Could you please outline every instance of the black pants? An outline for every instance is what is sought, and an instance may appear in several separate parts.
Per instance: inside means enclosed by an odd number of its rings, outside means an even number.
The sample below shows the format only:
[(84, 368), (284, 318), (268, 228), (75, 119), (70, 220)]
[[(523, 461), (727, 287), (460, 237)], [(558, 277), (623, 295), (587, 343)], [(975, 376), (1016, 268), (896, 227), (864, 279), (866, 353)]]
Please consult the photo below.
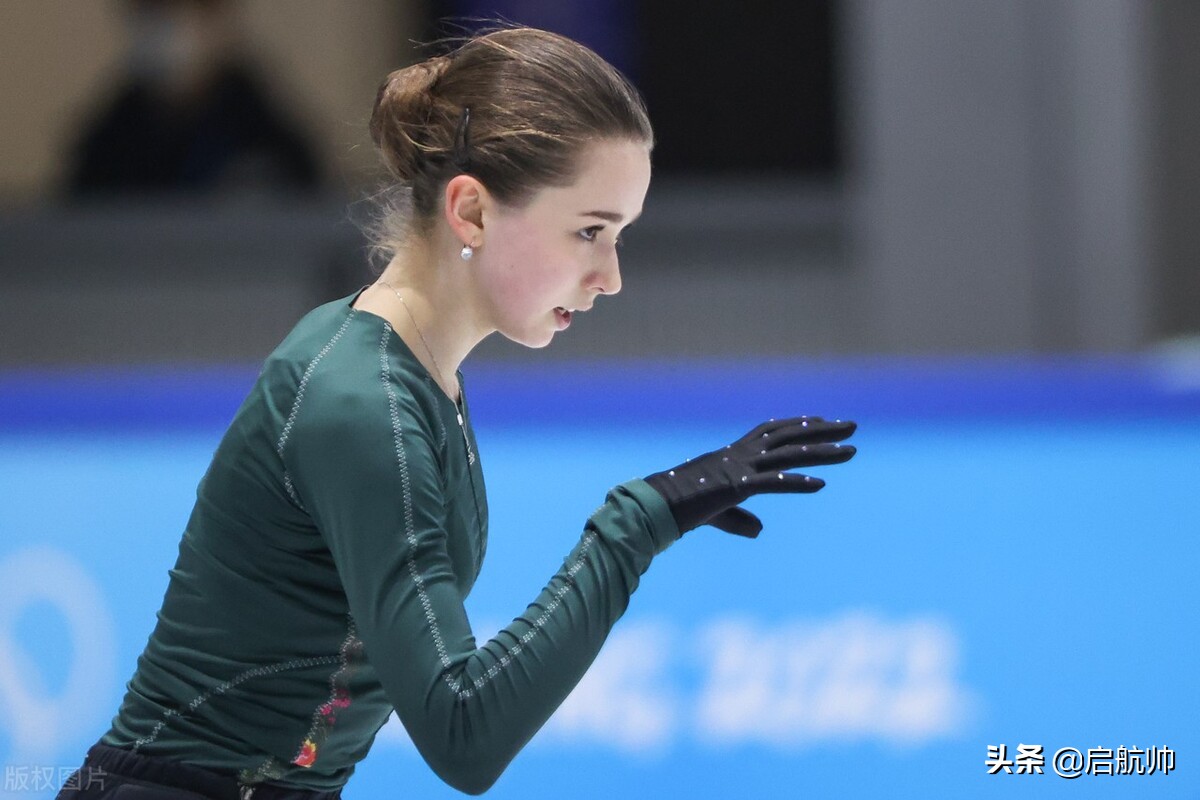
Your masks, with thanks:
[(340, 800), (340, 791), (320, 792), (299, 790), (268, 784), (259, 784), (252, 787), (241, 787), (234, 776), (163, 759), (136, 754), (128, 750), (97, 744), (90, 748), (83, 764), (66, 782), (56, 800)]

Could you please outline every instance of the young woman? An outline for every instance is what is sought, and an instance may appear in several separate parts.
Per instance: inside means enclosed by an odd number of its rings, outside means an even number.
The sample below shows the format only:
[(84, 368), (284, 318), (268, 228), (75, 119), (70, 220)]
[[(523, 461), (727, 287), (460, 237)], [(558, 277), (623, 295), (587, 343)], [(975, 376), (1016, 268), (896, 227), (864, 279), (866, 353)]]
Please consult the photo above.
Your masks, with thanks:
[(445, 782), (467, 793), (485, 792), (583, 676), (653, 558), (687, 531), (705, 523), (753, 537), (762, 525), (736, 504), (759, 492), (815, 492), (823, 482), (786, 470), (848, 460), (854, 424), (803, 418), (767, 422), (733, 444), (611, 490), (559, 570), (515, 622), (481, 645), (473, 637), (462, 605), (483, 563), (488, 519), (483, 475), (458, 368), (473, 347), (493, 331), (533, 348), (544, 346), (598, 297), (620, 290), (616, 244), (621, 230), (640, 214), (650, 178), (651, 127), (637, 91), (597, 54), (563, 37), (532, 29), (505, 29), (474, 37), (449, 54), (393, 73), (379, 91), (370, 129), (405, 202), (392, 206), (378, 234), (391, 259), (375, 284), (309, 312), (275, 350), (225, 435), (202, 482), (156, 626), (113, 725), (96, 746), (61, 797), (334, 798), (394, 709), (426, 761)]

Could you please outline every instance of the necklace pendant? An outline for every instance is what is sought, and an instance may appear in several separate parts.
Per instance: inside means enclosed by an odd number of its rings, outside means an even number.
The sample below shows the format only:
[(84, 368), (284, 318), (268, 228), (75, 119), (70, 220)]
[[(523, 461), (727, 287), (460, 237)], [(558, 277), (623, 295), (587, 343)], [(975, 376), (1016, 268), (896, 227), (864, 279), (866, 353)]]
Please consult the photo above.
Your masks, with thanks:
[(456, 412), (457, 421), (460, 427), (463, 437), (469, 465), (473, 465), (476, 459), (467, 434), (463, 417), (461, 412)]

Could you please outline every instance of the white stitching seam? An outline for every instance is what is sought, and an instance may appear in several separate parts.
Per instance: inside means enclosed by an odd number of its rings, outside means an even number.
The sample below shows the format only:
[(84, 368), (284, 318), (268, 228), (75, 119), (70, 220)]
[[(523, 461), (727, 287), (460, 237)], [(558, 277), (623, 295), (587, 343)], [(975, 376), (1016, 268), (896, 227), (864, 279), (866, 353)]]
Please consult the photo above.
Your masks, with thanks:
[(275, 674), (283, 671), (338, 663), (341, 656), (323, 656), (300, 659), (252, 668), (243, 672), (226, 682), (198, 696), (181, 709), (170, 709), (165, 712), (148, 736), (136, 740), (133, 747), (134, 753), (143, 745), (152, 743), (172, 716), (180, 716), (193, 711), (216, 695), (223, 694), (232, 688), (252, 678)]
[[(351, 309), (346, 319), (338, 330), (307, 366), (303, 374), (288, 418), (282, 429), (276, 446), (277, 454), (282, 458), (285, 447), (298, 414), (310, 377), (318, 364), (342, 336), (356, 314), (356, 309)], [(303, 510), (304, 506), (296, 494), (290, 475), (285, 468), (283, 477), (285, 489), (293, 501)]]
[[(418, 590), (418, 596), (430, 628), (439, 659), (445, 668), (451, 664), (432, 604), (426, 590), (423, 576), (419, 573), (415, 561), (417, 542), (415, 538), (410, 480), (399, 417), (397, 399), (389, 378), (390, 368), (386, 347), (391, 327), (385, 323), (380, 345), (381, 379), (388, 398), (396, 455), (401, 477), (402, 498), (404, 509), (405, 535), (410, 551), (406, 566)], [(528, 643), (534, 639), (561, 603), (562, 598), (575, 587), (574, 576), (583, 566), (585, 558), (597, 535), (593, 531), (584, 537), (576, 559), (567, 570), (567, 580), (554, 594), (554, 599), (534, 622), (533, 627), (520, 637), (518, 644), (514, 645), (479, 678), (472, 681), (471, 688), (462, 688), (461, 681), (443, 672), (443, 679), (460, 700), (468, 698), (506, 668)]]

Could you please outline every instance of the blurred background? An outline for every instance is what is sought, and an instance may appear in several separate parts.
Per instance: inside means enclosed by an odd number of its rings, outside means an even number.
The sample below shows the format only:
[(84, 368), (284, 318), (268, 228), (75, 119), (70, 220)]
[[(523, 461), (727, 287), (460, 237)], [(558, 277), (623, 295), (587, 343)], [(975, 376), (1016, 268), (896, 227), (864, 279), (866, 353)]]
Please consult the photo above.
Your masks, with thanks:
[[(709, 534), (660, 558), (595, 670), (492, 794), (538, 798), (569, 781), (574, 795), (796, 796), (1056, 796), (1087, 782), (1090, 796), (1200, 797), (1194, 708), (1200, 699), (1197, 598), (1183, 584), (1200, 564), (1194, 482), (1200, 475), (1200, 235), (1194, 212), (1200, 172), (1200, 5), (1188, 0), (743, 0), (735, 5), (697, 0), (354, 0), (7, 0), (0, 7), (0, 697), (0, 752), (6, 796), (51, 797), (46, 773), (72, 767), (107, 726), (153, 622), (197, 480), (260, 363), (304, 312), (372, 281), (357, 220), (382, 177), (365, 126), (383, 76), (429, 53), (418, 45), (495, 16), (579, 38), (624, 70), (645, 93), (659, 140), (645, 216), (626, 234), (621, 295), (605, 299), (544, 351), (488, 339), (464, 367), (494, 505), (490, 559), (470, 607), (481, 636), (519, 611), (552, 572), (606, 487), (730, 439), (764, 417), (810, 412), (858, 419), (860, 456), (808, 504), (760, 501), (770, 537), (748, 546)], [(447, 796), (391, 725), (345, 796), (372, 798), (399, 784), (422, 796)], [(1169, 747), (1180, 754), (1173, 775), (1103, 775), (1103, 749)], [(1046, 775), (987, 775), (989, 745), (1044, 744)], [(1061, 747), (1099, 750), (1100, 773), (1064, 781), (1050, 760)], [(573, 477), (548, 491), (519, 480), (532, 471)]]

